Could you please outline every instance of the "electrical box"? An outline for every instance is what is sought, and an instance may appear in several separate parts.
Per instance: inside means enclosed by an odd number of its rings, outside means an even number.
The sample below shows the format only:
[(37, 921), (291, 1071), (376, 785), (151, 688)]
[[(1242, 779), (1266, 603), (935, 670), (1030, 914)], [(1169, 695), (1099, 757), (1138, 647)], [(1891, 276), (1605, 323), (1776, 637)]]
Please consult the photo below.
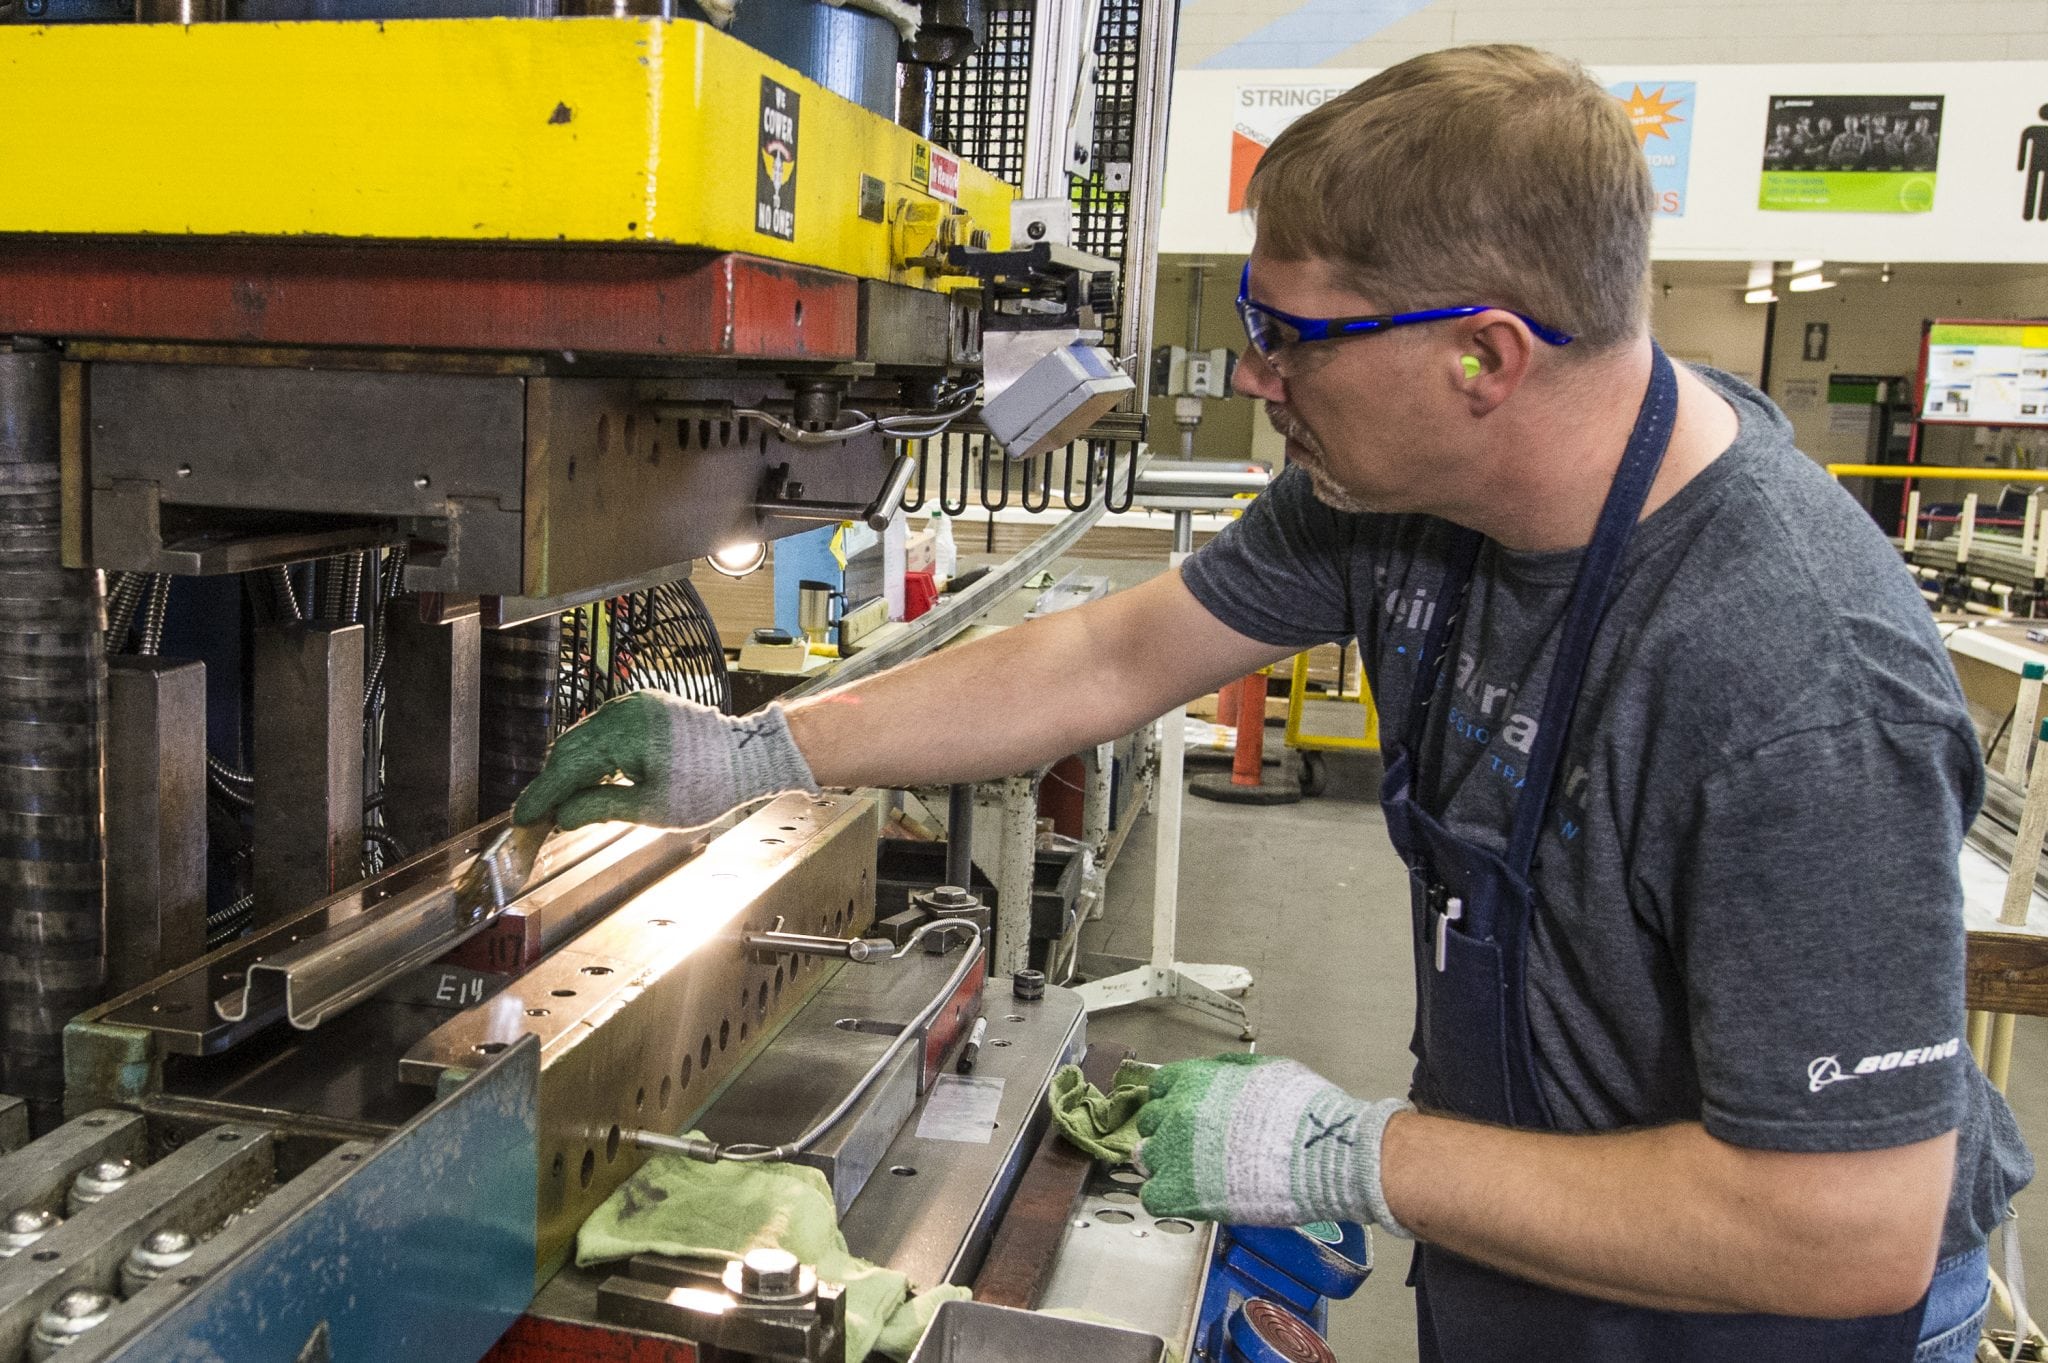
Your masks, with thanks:
[(1200, 398), (1224, 398), (1230, 396), (1230, 384), (1237, 360), (1235, 353), (1226, 348), (1191, 351), (1181, 347), (1160, 347), (1155, 353), (1153, 368), (1155, 395)]
[(1077, 342), (1053, 349), (1028, 368), (982, 408), (983, 421), (1011, 459), (1020, 460), (1053, 450), (1076, 438), (1135, 387), (1132, 381), (1101, 347)]

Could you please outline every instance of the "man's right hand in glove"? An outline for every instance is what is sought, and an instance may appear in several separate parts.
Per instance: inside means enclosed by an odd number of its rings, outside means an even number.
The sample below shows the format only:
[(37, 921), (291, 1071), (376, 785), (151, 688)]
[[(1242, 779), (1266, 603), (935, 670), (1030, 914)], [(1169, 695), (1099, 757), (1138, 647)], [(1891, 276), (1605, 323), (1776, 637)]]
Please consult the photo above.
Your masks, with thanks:
[(792, 790), (818, 791), (809, 766), (793, 740), (779, 704), (737, 719), (695, 702), (645, 689), (607, 702), (555, 740), (541, 772), (519, 797), (513, 813), (516, 823), (530, 823), (551, 815), (564, 830), (615, 819), (659, 827), (688, 828), (709, 824), (743, 802)]

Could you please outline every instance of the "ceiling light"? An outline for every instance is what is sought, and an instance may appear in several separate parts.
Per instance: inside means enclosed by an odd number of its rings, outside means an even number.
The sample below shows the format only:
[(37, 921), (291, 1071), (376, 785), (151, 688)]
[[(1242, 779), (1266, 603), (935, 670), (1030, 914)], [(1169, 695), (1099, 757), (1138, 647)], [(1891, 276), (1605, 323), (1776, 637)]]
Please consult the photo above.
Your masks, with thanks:
[(1796, 276), (1819, 271), (1825, 262), (1818, 259), (1792, 261), (1789, 267), (1789, 273)]
[(1778, 295), (1769, 287), (1749, 289), (1744, 295), (1744, 302), (1750, 304), (1766, 304), (1778, 301)]
[(1759, 260), (1751, 262), (1745, 288), (1752, 291), (1759, 290), (1767, 290), (1773, 281), (1775, 270), (1775, 262), (1768, 260)]
[(1787, 287), (1791, 292), (1813, 292), (1832, 288), (1836, 286), (1836, 281), (1827, 280), (1816, 270), (1811, 273), (1798, 275), (1789, 280)]
[(708, 561), (715, 571), (732, 578), (742, 578), (760, 568), (766, 560), (767, 547), (764, 541), (742, 541), (721, 548), (708, 557)]

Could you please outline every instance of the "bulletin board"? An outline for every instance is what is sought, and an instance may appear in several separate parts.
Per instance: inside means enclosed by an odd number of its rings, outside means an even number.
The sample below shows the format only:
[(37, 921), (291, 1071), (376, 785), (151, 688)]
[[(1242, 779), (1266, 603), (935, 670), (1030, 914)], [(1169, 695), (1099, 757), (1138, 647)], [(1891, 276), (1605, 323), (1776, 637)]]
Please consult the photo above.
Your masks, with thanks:
[(1932, 424), (2048, 427), (2048, 322), (1935, 321), (1928, 327), (1922, 359), (1923, 384), (1919, 419)]

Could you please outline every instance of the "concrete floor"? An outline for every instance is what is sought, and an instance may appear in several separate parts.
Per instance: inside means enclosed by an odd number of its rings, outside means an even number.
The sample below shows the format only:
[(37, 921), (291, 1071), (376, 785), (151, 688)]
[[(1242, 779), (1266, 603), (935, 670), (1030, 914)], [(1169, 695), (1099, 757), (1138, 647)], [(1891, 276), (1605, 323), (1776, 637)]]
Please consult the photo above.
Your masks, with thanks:
[[(1179, 954), (1183, 960), (1245, 965), (1257, 980), (1248, 1001), (1259, 1032), (1258, 1050), (1299, 1060), (1356, 1095), (1377, 1097), (1404, 1092), (1413, 1003), (1405, 872), (1391, 850), (1375, 800), (1379, 769), (1375, 759), (1337, 758), (1325, 797), (1289, 806), (1258, 808), (1188, 799), (1183, 828)], [(1356, 1298), (1332, 1306), (1330, 1336), (1336, 1355), (1348, 1363), (1403, 1363), (1416, 1358), (1412, 1296), (1403, 1285), (1409, 1253), (1405, 1243), (1379, 1237), (1380, 1264)], [(1234, 1029), (1171, 1004), (1151, 1003), (1091, 1018), (1090, 1036), (1131, 1044), (1145, 1060), (1162, 1061), (1241, 1048)], [(1152, 822), (1137, 826), (1114, 874), (1103, 918), (1084, 930), (1083, 950), (1138, 957), (1150, 952)], [(2012, 1080), (2013, 1100), (2022, 1128), (2048, 1148), (2048, 1086), (2041, 1083), (2040, 1057), (2048, 1054), (2048, 1023), (2023, 1018)], [(2048, 1262), (2048, 1178), (2019, 1198), (2028, 1258), (2039, 1282)], [(2037, 1292), (2036, 1312), (2048, 1308)]]

